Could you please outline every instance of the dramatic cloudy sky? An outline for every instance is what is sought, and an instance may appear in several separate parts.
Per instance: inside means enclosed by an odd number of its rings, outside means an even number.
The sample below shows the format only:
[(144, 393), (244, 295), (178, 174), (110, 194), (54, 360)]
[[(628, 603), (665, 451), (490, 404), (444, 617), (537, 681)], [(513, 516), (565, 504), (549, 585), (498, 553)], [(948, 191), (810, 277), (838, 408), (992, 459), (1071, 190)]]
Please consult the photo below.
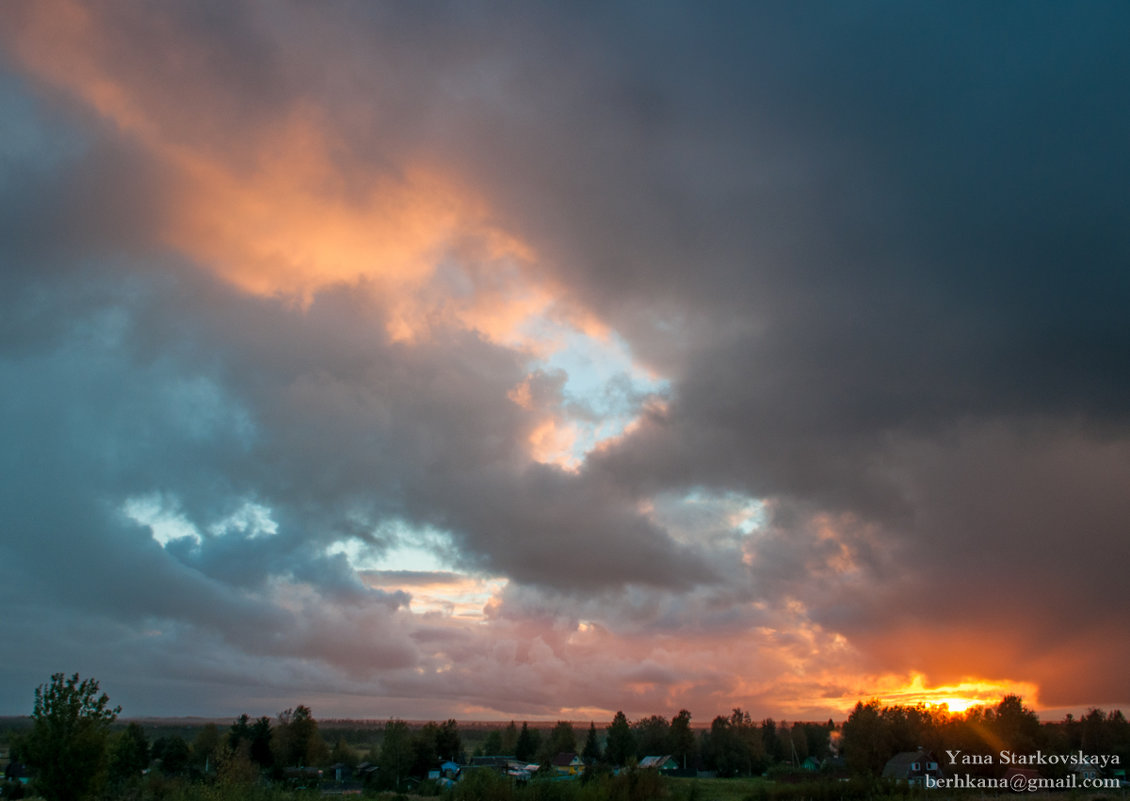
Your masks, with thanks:
[(771, 3), (91, 3), (5, 2), (0, 33), (0, 713), (27, 714), (35, 686), (58, 670), (96, 676), (127, 715), (271, 713), (304, 702), (319, 716), (604, 719), (690, 709), (700, 723), (735, 706), (784, 719), (838, 717), (860, 697), (972, 699), (1015, 690), (1050, 715), (1067, 708), (1130, 706), (1130, 313), (1129, 9), (1123, 2)]

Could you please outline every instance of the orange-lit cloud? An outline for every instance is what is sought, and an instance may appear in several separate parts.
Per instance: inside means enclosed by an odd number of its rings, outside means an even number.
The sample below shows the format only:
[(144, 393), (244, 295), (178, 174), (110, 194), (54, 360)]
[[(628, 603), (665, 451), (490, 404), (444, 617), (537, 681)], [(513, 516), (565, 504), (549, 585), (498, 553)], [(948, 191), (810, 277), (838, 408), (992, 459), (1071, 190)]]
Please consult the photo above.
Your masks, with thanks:
[(544, 464), (553, 464), (568, 470), (576, 470), (580, 461), (574, 450), (577, 439), (577, 431), (570, 425), (549, 417), (534, 429), (529, 436), (530, 454), (533, 459)]
[[(592, 312), (570, 302), (531, 244), (499, 224), (492, 204), (454, 171), (422, 150), (404, 147), (378, 168), (353, 150), (337, 126), (341, 117), (312, 96), (300, 96), (261, 115), (243, 115), (218, 101), (221, 90), (170, 64), (161, 65), (170, 84), (138, 70), (111, 18), (97, 9), (69, 0), (56, 0), (23, 8), (16, 51), (30, 69), (90, 107), (159, 164), (164, 178), (160, 238), (198, 265), (243, 291), (305, 307), (320, 290), (340, 284), (366, 290), (390, 340), (405, 342), (430, 338), (433, 328), (457, 327), (544, 361), (567, 346), (569, 336), (581, 336), (600, 346), (611, 346), (611, 329)], [(535, 415), (526, 440), (529, 459), (575, 472), (589, 450), (606, 446), (635, 430), (633, 419), (606, 431), (588, 431), (557, 409), (537, 408), (519, 385), (509, 397)], [(140, 24), (176, 61), (207, 59), (154, 15)], [(204, 125), (214, 106), (225, 109)]]
[[(176, 97), (157, 82), (148, 83), (116, 48), (110, 21), (83, 4), (62, 1), (26, 6), (17, 47), (18, 56), (47, 80), (74, 94), (150, 153), (168, 174), (164, 236), (166, 242), (242, 290), (306, 304), (313, 293), (331, 284), (365, 282), (386, 307), (388, 333), (393, 339), (408, 340), (427, 334), (433, 322), (455, 322), (494, 341), (522, 341), (521, 327), (530, 317), (545, 312), (557, 294), (531, 274), (532, 248), (494, 223), (489, 205), (468, 186), (420, 153), (406, 153), (396, 168), (379, 171), (350, 159), (348, 148), (341, 142), (326, 109), (313, 100), (301, 100), (261, 121), (203, 132), (175, 125), (178, 104), (210, 102), (201, 86), (193, 98)], [(475, 266), (452, 276), (437, 275), (445, 261), (460, 262)], [(172, 40), (167, 45), (175, 53), (180, 45)]]
[[(945, 706), (952, 712), (963, 712), (971, 707), (979, 705), (995, 705), (1006, 695), (1013, 694), (1021, 696), (1029, 706), (1038, 706), (1038, 688), (1033, 682), (1002, 679), (990, 680), (986, 679), (968, 678), (956, 683), (937, 686), (928, 686), (924, 674), (914, 673), (909, 678), (892, 675), (887, 675), (871, 678), (857, 689), (856, 699), (863, 695), (859, 691), (868, 692), (885, 705), (915, 706), (920, 704), (930, 706)], [(851, 697), (844, 697), (845, 706), (856, 701)]]
[(359, 574), (368, 586), (390, 592), (402, 591), (410, 596), (409, 608), (412, 613), (427, 615), (439, 614), (457, 621), (472, 622), (481, 621), (486, 618), (486, 611), (496, 599), (507, 583), (505, 579), (477, 577), (457, 573), (429, 574), (398, 573), (394, 571), (363, 571)]

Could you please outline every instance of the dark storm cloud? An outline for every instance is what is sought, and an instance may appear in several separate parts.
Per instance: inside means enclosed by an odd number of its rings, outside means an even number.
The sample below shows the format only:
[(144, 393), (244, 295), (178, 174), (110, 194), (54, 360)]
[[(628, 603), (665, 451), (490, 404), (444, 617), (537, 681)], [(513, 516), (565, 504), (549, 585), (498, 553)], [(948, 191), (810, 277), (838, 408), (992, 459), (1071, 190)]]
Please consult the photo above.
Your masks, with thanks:
[[(191, 6), (96, 9), (96, 52), (125, 95), (156, 110), (140, 123), (97, 117), (29, 78), (14, 55), (0, 92), (4, 121), (0, 365), (3, 427), (4, 597), (44, 624), (33, 640), (56, 660), (66, 656), (44, 631), (65, 631), (76, 608), (100, 621), (86, 644), (161, 630), (135, 647), (156, 665), (167, 648), (218, 686), (274, 656), (273, 689), (294, 686), (328, 664), (342, 686), (437, 658), (423, 643), (442, 642), (485, 675), (497, 661), (514, 684), (513, 707), (543, 703), (545, 675), (615, 706), (613, 690), (576, 678), (559, 641), (534, 650), (551, 668), (538, 676), (533, 655), (500, 654), (460, 634), (404, 622), (408, 594), (372, 590), (329, 545), (352, 538), (376, 558), (397, 545), (389, 520), (443, 531), (452, 566), (511, 578), (495, 623), (600, 616), (618, 631), (671, 632), (698, 624), (727, 635), (770, 622), (755, 600), (797, 598), (814, 621), (862, 645), (878, 668), (1009, 674), (1024, 656), (1057, 702), (1123, 701), (1113, 667), (1126, 655), (1098, 647), (1126, 624), (1117, 593), (1125, 535), (1130, 364), (1128, 192), (1125, 7), (1114, 4), (800, 4), (787, 5), (474, 5)], [(524, 446), (538, 419), (506, 398), (527, 376), (531, 357), (439, 319), (418, 344), (389, 341), (390, 300), (361, 281), (319, 288), (306, 308), (240, 292), (201, 271), (192, 254), (169, 254), (160, 233), (175, 213), (165, 153), (192, 146), (252, 180), (258, 137), (305, 114), (332, 132), (330, 186), (359, 206), (374, 176), (400, 175), (408, 155), (444, 164), (488, 197), (492, 216), (538, 252), (535, 274), (615, 329), (672, 384), (668, 403), (574, 474), (530, 463)], [(639, 507), (657, 492), (734, 491), (770, 500), (768, 521), (746, 546), (673, 536)], [(925, 617), (967, 641), (1011, 625), (1010, 636), (961, 664), (937, 646), (920, 651), (923, 667), (891, 645), (891, 635)], [(148, 497), (200, 533), (162, 548), (122, 505)], [(271, 509), (274, 534), (211, 530), (251, 503)], [(669, 665), (595, 663), (626, 680), (672, 682)], [(564, 376), (541, 371), (529, 386), (543, 406), (564, 401)], [(408, 674), (380, 678), (381, 689), (428, 694), (434, 685)], [(1068, 628), (1085, 645), (1071, 662), (1046, 641)], [(443, 691), (490, 701), (469, 672)], [(32, 6), (24, 6), (1, 26), (14, 43)], [(637, 409), (646, 400), (626, 386), (615, 395)], [(1052, 585), (1056, 607), (1033, 619)], [(209, 649), (228, 661), (207, 671)]]
[[(1111, 500), (1127, 472), (1119, 453), (1126, 443), (1130, 334), (1123, 311), (1130, 289), (1127, 187), (1113, 177), (1128, 172), (1130, 116), (1117, 100), (1128, 59), (1117, 38), (1126, 10), (1110, 4), (1085, 8), (1004, 5), (794, 6), (765, 13), (671, 14), (682, 24), (674, 36), (663, 12), (574, 21), (541, 64), (575, 47), (583, 56), (566, 80), (530, 62), (503, 72), (532, 102), (485, 118), (478, 168), (484, 181), (521, 174), (498, 189), (515, 216), (554, 247), (571, 288), (617, 323), (639, 352), (676, 374), (672, 406), (588, 468), (632, 492), (705, 485), (779, 498), (778, 521), (785, 533), (754, 580), (813, 600), (818, 619), (851, 613), (812, 585), (817, 571), (807, 536), (787, 535), (816, 511), (857, 515), (880, 542), (856, 544), (855, 553), (892, 606), (966, 622), (970, 630), (1011, 622), (1033, 648), (1073, 615), (1097, 622), (1116, 600), (1104, 588), (1116, 587), (1121, 564), (1097, 556), (1121, 551), (1122, 527)], [(978, 484), (944, 482), (921, 460), (920, 442), (941, 450), (955, 475), (976, 474), (987, 461), (999, 466)], [(1023, 610), (1039, 608), (1049, 582), (1064, 591), (1055, 622), (1019, 623)], [(883, 615), (863, 602), (851, 630), (884, 630)], [(877, 553), (897, 550), (913, 580), (895, 582)], [(1113, 679), (1111, 659), (1096, 648), (1087, 670)], [(1082, 484), (1076, 468), (1094, 461), (1107, 467)], [(1088, 556), (1063, 566), (1064, 538)], [(967, 604), (953, 605), (952, 587), (965, 587)], [(990, 601), (1005, 586), (1008, 614)]]
[[(618, 9), (568, 21), (550, 42), (535, 24), (502, 41), (531, 37), (526, 60), (507, 49), (485, 57), (528, 104), (499, 104), (475, 119), (487, 128), (469, 142), (459, 126), (459, 148), (478, 147), (468, 166), (489, 183), (513, 175), (498, 191), (516, 202), (509, 210), (558, 249), (572, 288), (632, 332), (636, 347), (664, 363), (667, 349), (694, 357), (685, 384), (742, 410), (761, 401), (795, 433), (823, 426), (852, 433), (892, 424), (924, 424), (966, 413), (1120, 413), (1127, 342), (1118, 300), (1127, 294), (1126, 189), (1108, 177), (1126, 171), (1130, 121), (1117, 98), (1126, 59), (1115, 34), (1123, 9), (1105, 4), (1083, 11), (1045, 4), (1021, 11), (1019, 6), (863, 5), (852, 9), (812, 4), (770, 10), (722, 8), (713, 16), (680, 9), (633, 15)], [(637, 309), (668, 311), (676, 319), (646, 320), (648, 338), (631, 326)], [(553, 66), (573, 49), (578, 57), (564, 79)], [(719, 369), (742, 373), (714, 392)], [(829, 385), (837, 390), (835, 404), (813, 401)]]
[[(1112, 176), (1126, 172), (1130, 115), (1114, 100), (1127, 58), (1111, 34), (1125, 10), (1105, 5), (1082, 12), (1044, 5), (1023, 11), (1007, 5), (964, 9), (884, 8), (880, 18), (852, 12), (833, 36), (819, 24), (791, 28), (811, 58), (771, 110), (780, 124), (804, 120), (802, 136), (817, 132), (821, 152), (847, 162), (795, 176), (802, 201), (781, 227), (758, 213), (756, 204), (737, 202), (707, 230), (691, 293), (710, 301), (699, 308), (739, 315), (744, 325), (688, 326), (692, 342), (670, 412), (598, 462), (601, 469), (645, 490), (701, 482), (776, 498), (780, 537), (762, 543), (753, 578), (768, 593), (787, 591), (809, 602), (814, 617), (888, 659), (899, 653), (936, 666), (939, 675), (958, 676), (974, 662), (962, 648), (950, 659), (923, 643), (908, 651), (894, 645), (899, 620), (943, 620), (965, 643), (986, 642), (1005, 629), (1001, 648), (984, 645), (983, 670), (1000, 674), (1039, 652), (1055, 666), (1038, 669), (1049, 703), (1078, 703), (1091, 687), (1098, 697), (1115, 700), (1119, 654), (1110, 644), (1121, 564), (1099, 556), (1121, 552), (1126, 529), (1115, 486), (1130, 478), (1125, 457), (1130, 331), (1121, 308), (1129, 296), (1125, 219), (1130, 195)], [(853, 514), (873, 523), (878, 542), (854, 542), (850, 525), (844, 535), (870, 576), (869, 586), (828, 593), (814, 541), (803, 534), (806, 516), (820, 510)], [(1070, 650), (1087, 683), (1050, 678)], [(658, 275), (637, 285), (645, 293), (669, 285)], [(1072, 645), (1048, 646), (1063, 630), (1073, 630)], [(662, 229), (651, 227), (664, 249), (678, 250)], [(1056, 587), (1056, 609), (1043, 613), (1049, 587)]]

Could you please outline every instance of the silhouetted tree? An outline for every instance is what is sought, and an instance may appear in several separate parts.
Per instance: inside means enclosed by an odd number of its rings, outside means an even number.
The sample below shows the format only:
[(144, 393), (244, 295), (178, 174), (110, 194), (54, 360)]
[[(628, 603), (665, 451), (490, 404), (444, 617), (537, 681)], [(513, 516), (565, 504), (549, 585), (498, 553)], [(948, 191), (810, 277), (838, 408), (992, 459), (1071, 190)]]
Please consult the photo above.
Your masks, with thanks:
[(159, 765), (163, 774), (171, 776), (180, 775), (186, 772), (189, 766), (191, 753), (187, 742), (178, 735), (168, 735), (157, 739), (152, 745), (151, 756)]
[(651, 755), (665, 755), (671, 752), (670, 739), (670, 725), (666, 718), (659, 715), (651, 715), (635, 722), (632, 726), (632, 730), (635, 741), (635, 753), (638, 759)]
[(412, 760), (408, 771), (408, 775), (420, 778), (427, 776), (428, 771), (438, 766), (439, 758), (437, 747), (437, 741), (439, 728), (435, 722), (429, 722), (412, 735)]
[(250, 742), (251, 736), (251, 727), (249, 714), (243, 713), (235, 720), (229, 729), (226, 739), (226, 745), (234, 751), (238, 751), (242, 742)]
[[(805, 724), (795, 722), (787, 730), (787, 736), (789, 749), (786, 755), (789, 762), (797, 766), (802, 765), (809, 755), (807, 734)], [(781, 733), (785, 732), (783, 724)]]
[(671, 722), (670, 733), (670, 748), (672, 755), (679, 763), (682, 768), (694, 767), (696, 758), (696, 740), (694, 732), (691, 728), (691, 714), (687, 709), (682, 709)]
[(525, 721), (522, 725), (515, 748), (515, 755), (518, 760), (528, 762), (536, 758), (538, 753), (541, 739), (540, 732), (529, 728), (528, 724)]
[(594, 723), (590, 722), (590, 728), (588, 731), (581, 755), (586, 765), (591, 765), (601, 760), (601, 752), (597, 734)]
[(119, 734), (113, 743), (110, 753), (109, 776), (111, 782), (117, 784), (127, 783), (140, 777), (149, 764), (149, 744), (141, 726), (135, 722), (130, 722), (125, 730)]
[(271, 749), (276, 765), (283, 767), (306, 766), (324, 764), (328, 757), (328, 750), (318, 730), (318, 725), (309, 707), (300, 705), (293, 710), (289, 709), (279, 713), (277, 726), (271, 741)]
[(803, 725), (804, 735), (806, 742), (805, 750), (808, 755), (818, 760), (822, 760), (830, 755), (830, 746), (831, 734), (835, 728), (834, 722), (830, 721), (825, 724), (807, 723)]
[(703, 751), (707, 766), (722, 777), (729, 777), (737, 774), (740, 765), (744, 763), (739, 740), (731, 728), (729, 718), (719, 715), (712, 720), (710, 728), (703, 741)]
[(191, 746), (191, 756), (193, 764), (202, 769), (214, 770), (219, 749), (221, 745), (219, 731), (215, 723), (208, 723), (203, 726), (195, 738)]
[(273, 733), (270, 718), (262, 715), (250, 728), (249, 750), (248, 755), (252, 762), (261, 768), (268, 768), (272, 766), (274, 759), (272, 748)]
[(411, 733), (406, 723), (401, 720), (390, 720), (386, 723), (380, 749), (379, 763), (379, 784), (386, 789), (399, 790), (401, 782), (406, 776), (412, 760), (412, 752)]
[(755, 725), (748, 714), (739, 708), (734, 708), (729, 718), (718, 716), (712, 722), (711, 728), (704, 740), (704, 756), (710, 766), (722, 776), (753, 775), (763, 772), (767, 764), (763, 740), (765, 730)]
[(502, 734), (498, 729), (493, 729), (488, 734), (483, 744), (480, 749), (482, 755), (503, 755)]
[(514, 721), (510, 721), (502, 733), (500, 754), (509, 755), (516, 755), (518, 739), (520, 735), (518, 727)]
[(120, 707), (110, 708), (108, 695), (100, 692), (99, 683), (93, 679), (81, 680), (77, 673), (68, 678), (61, 673), (52, 674), (50, 682), (36, 688), (32, 719), (33, 725), (22, 746), (23, 755), (28, 765), (34, 770), (36, 787), (48, 801), (77, 801), (94, 792), (105, 778), (107, 746), (110, 726), (120, 712)]
[(775, 762), (780, 761), (786, 757), (782, 747), (782, 743), (777, 733), (777, 725), (773, 718), (766, 718), (760, 725), (761, 740), (764, 752), (770, 762)]
[(246, 739), (240, 739), (238, 748), (234, 749), (229, 745), (223, 745), (216, 751), (216, 780), (221, 787), (228, 788), (246, 788), (258, 781), (262, 769), (250, 759), (250, 742)]
[(558, 721), (550, 732), (545, 745), (543, 752), (550, 760), (558, 754), (566, 753), (575, 754), (577, 750), (576, 735), (572, 723), (567, 721)]
[(883, 721), (880, 705), (877, 700), (871, 700), (866, 704), (858, 701), (843, 727), (843, 752), (849, 770), (860, 775), (879, 775), (887, 761), (893, 755), (889, 732)]
[(457, 721), (450, 719), (439, 726), (436, 736), (436, 750), (440, 760), (462, 762), (463, 747), (462, 740)]
[(359, 754), (349, 744), (344, 737), (339, 737), (330, 753), (330, 761), (335, 764), (339, 763), (354, 767), (359, 763)]
[(1041, 738), (1040, 722), (1036, 713), (1024, 705), (1020, 695), (1008, 694), (1000, 701), (992, 717), (992, 728), (999, 739), (1010, 750), (1021, 753), (1031, 753), (1036, 750)]
[(608, 728), (605, 751), (606, 759), (612, 764), (618, 766), (624, 766), (635, 753), (635, 744), (632, 729), (626, 717), (622, 711), (618, 711), (615, 715), (612, 722)]

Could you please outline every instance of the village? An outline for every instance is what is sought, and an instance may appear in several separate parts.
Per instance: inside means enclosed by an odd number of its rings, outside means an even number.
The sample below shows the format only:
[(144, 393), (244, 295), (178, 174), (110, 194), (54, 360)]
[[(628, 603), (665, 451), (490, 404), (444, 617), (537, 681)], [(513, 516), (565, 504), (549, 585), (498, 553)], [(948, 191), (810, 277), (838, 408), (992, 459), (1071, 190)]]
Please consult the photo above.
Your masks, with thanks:
[(844, 722), (758, 722), (740, 708), (714, 718), (708, 726), (695, 725), (685, 709), (670, 719), (654, 714), (631, 721), (619, 711), (608, 724), (563, 722), (508, 723), (317, 720), (309, 706), (299, 705), (272, 718), (241, 715), (229, 724), (198, 720), (123, 720), (95, 680), (57, 674), (38, 690), (30, 718), (8, 718), (0, 728), (0, 762), (3, 799), (43, 798), (47, 801), (164, 801), (168, 799), (278, 797), (294, 794), (442, 797), (454, 801), (497, 799), (647, 798), (772, 799), (904, 797), (922, 791), (1036, 790), (1127, 794), (1125, 766), (1130, 756), (1130, 726), (1122, 712), (1094, 709), (1078, 719), (1044, 723), (1016, 695), (960, 714), (925, 706), (883, 706), (877, 701), (859, 702)]

